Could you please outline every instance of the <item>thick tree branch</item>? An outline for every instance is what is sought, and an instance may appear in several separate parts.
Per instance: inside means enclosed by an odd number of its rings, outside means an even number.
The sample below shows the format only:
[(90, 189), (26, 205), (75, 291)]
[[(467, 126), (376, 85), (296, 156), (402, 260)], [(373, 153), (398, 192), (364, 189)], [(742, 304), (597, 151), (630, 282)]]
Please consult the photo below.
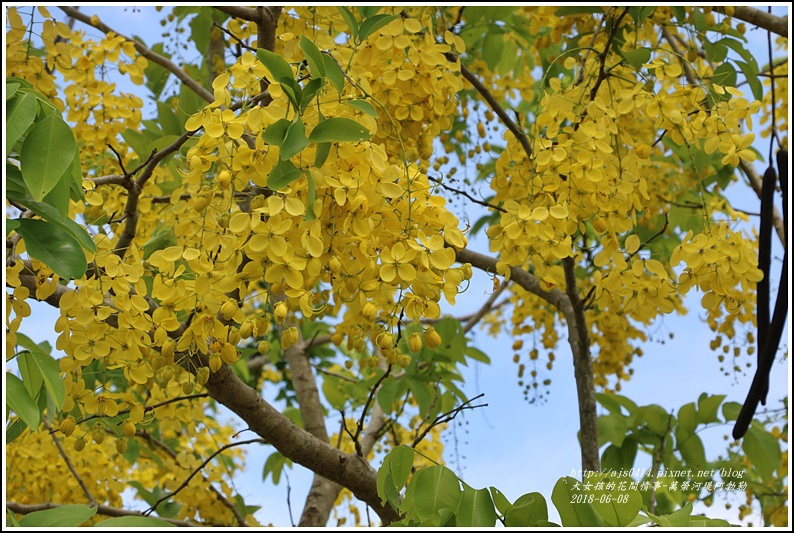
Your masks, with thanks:
[(376, 472), (367, 462), (356, 456), (343, 452), (320, 440), (296, 425), (289, 419), (266, 402), (258, 392), (242, 382), (226, 364), (219, 371), (211, 375), (206, 386), (213, 398), (231, 410), (247, 423), (248, 427), (275, 447), (282, 455), (322, 476), (351, 490), (356, 497), (372, 507), (379, 514), (384, 526), (400, 518), (390, 506), (382, 506), (376, 490)]
[(566, 292), (570, 305), (570, 316), (566, 315), (566, 319), (568, 331), (568, 339), (573, 355), (574, 361), (575, 379), (577, 388), (580, 423), (580, 443), (583, 471), (600, 471), (600, 458), (598, 442), (597, 413), (593, 364), (591, 357), (589, 332), (585, 317), (583, 303), (578, 293), (574, 259), (569, 257), (562, 260), (566, 283)]
[[(29, 505), (12, 502), (6, 502), (5, 507), (12, 512), (24, 515), (35, 512), (63, 507), (67, 504), (44, 503), (42, 504)], [(104, 516), (115, 517), (123, 517), (127, 516), (144, 517), (143, 513), (136, 511), (125, 510), (104, 505), (97, 505), (97, 514)], [(180, 527), (199, 527), (200, 525), (192, 522), (161, 517), (156, 518)]]
[(198, 82), (188, 75), (185, 71), (165, 57), (154, 52), (141, 43), (124, 35), (113, 29), (99, 20), (85, 14), (72, 7), (62, 6), (58, 6), (65, 14), (86, 24), (96, 28), (106, 34), (113, 33), (134, 44), (137, 51), (147, 59), (161, 66), (176, 76), (181, 82), (192, 90), (203, 99), (210, 103), (214, 101), (214, 95), (206, 89)]
[[(735, 6), (734, 9), (733, 17), (761, 28), (781, 36), (788, 38), (788, 16), (780, 17), (753, 7), (747, 6)], [(725, 14), (725, 6), (715, 6), (715, 11)]]

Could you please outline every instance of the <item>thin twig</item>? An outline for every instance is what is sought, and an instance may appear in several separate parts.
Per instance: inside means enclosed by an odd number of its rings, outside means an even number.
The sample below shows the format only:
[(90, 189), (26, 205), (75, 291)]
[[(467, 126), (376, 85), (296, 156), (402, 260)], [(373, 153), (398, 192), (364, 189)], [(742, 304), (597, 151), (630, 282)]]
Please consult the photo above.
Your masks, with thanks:
[(149, 516), (156, 509), (158, 505), (171, 498), (187, 487), (191, 479), (197, 474), (212, 460), (218, 455), (229, 448), (254, 443), (260, 443), (264, 444), (267, 442), (264, 439), (258, 438), (235, 443), (231, 443), (223, 446), (217, 450), (203, 461), (183, 482), (176, 490), (164, 496), (158, 500), (148, 509), (144, 513), (145, 516)]
[[(221, 504), (228, 508), (232, 513), (240, 526), (244, 527), (248, 526), (244, 517), (240, 512), (238, 508), (231, 502), (202, 474), (202, 478), (209, 487)], [(160, 449), (173, 460), (178, 466), (182, 466), (177, 458), (177, 454), (166, 444), (145, 431), (137, 431), (135, 435), (145, 440)]]
[(89, 501), (90, 506), (97, 505), (97, 502), (87, 486), (72, 464), (65, 450), (56, 435), (52, 433), (52, 428), (45, 418), (44, 422), (45, 426), (51, 433), (52, 438), (59, 452), (66, 464), (68, 469), (79, 485)]
[(385, 372), (377, 381), (371, 389), (361, 415), (357, 424), (356, 432), (353, 438), (354, 444), (356, 447), (357, 454), (362, 457), (361, 448), (358, 438), (363, 429), (364, 421), (370, 406), (380, 385), (386, 378), (390, 374), (393, 367), (389, 364)]
[(663, 226), (657, 233), (653, 235), (647, 240), (639, 246), (639, 248), (628, 256), (630, 260), (631, 259), (652, 242), (659, 237), (663, 235), (667, 228), (669, 223), (668, 215), (665, 211), (665, 221)]
[(506, 288), (509, 283), (509, 280), (500, 284), (499, 288), (493, 293), (478, 311), (469, 318), (463, 328), (463, 334), (467, 333), (472, 330), (479, 321), (489, 312), (493, 309), (494, 303), (498, 297)]
[(430, 425), (416, 437), (411, 445), (411, 447), (415, 448), (433, 428), (438, 425), (452, 421), (461, 412), (465, 410), (471, 410), (488, 406), (488, 404), (472, 405), (468, 405), (483, 397), (485, 393), (482, 393), (470, 399), (451, 410), (445, 413), (438, 415)]
[(359, 380), (340, 374), (322, 368), (316, 364), (312, 364), (312, 367), (319, 372), (339, 379), (353, 383), (358, 383)]
[(106, 143), (106, 146), (113, 152), (116, 157), (118, 161), (119, 166), (121, 169), (125, 179), (129, 179), (131, 175), (126, 170), (124, 165), (122, 156), (119, 153), (110, 143)]
[(286, 481), (287, 489), (287, 504), (288, 512), (290, 519), (291, 527), (295, 527), (294, 519), (293, 517), (291, 505), (291, 486), (287, 472), (284, 469), (283, 473), (285, 477)]
[(256, 49), (248, 45), (226, 28), (214, 21), (213, 22), (213, 26), (219, 29), (237, 42), (241, 47), (253, 52), (256, 53)]
[(475, 203), (507, 214), (507, 210), (501, 207), (475, 198), (465, 191), (458, 189), (456, 189), (444, 183), (441, 179), (429, 176), (427, 179), (437, 184), (443, 188), (452, 192), (463, 196)]

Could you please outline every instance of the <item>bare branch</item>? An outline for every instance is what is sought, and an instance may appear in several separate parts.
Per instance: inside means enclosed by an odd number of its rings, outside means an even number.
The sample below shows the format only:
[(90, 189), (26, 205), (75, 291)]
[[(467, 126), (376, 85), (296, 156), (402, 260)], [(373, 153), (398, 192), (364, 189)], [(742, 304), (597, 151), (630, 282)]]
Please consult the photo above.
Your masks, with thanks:
[(465, 191), (458, 189), (452, 187), (444, 183), (441, 179), (429, 176), (428, 175), (428, 180), (432, 181), (440, 186), (445, 189), (456, 194), (461, 195), (465, 197), (474, 203), (502, 212), (506, 213), (508, 211), (501, 207), (475, 198)]
[(164, 496), (155, 502), (148, 510), (143, 513), (145, 516), (149, 516), (157, 507), (161, 503), (171, 498), (187, 487), (191, 479), (197, 474), (213, 459), (218, 455), (229, 448), (254, 443), (265, 443), (266, 441), (260, 438), (256, 439), (251, 439), (235, 443), (231, 443), (223, 446), (217, 450), (203, 461), (183, 482), (176, 490)]
[[(67, 453), (66, 452), (57, 436), (50, 431), (55, 445), (65, 462), (68, 469), (75, 479), (88, 500), (90, 505), (97, 505), (97, 502), (87, 486), (72, 464)], [(50, 425), (46, 420), (44, 420), (45, 426), (48, 430), (52, 429)]]
[(500, 286), (488, 299), (479, 310), (470, 317), (468, 319), (463, 327), (463, 334), (467, 333), (472, 330), (481, 319), (489, 312), (493, 309), (494, 303), (499, 296), (506, 288), (510, 281), (505, 282), (500, 284)]
[[(221, 503), (231, 511), (240, 526), (246, 527), (247, 525), (245, 518), (237, 507), (231, 502), (202, 474), (202, 478), (207, 484), (212, 492)], [(147, 432), (143, 431), (137, 431), (135, 436), (142, 438), (154, 446), (161, 450), (172, 459), (176, 462), (177, 465), (181, 466), (177, 458), (177, 454), (163, 442), (157, 439)]]
[[(27, 514), (39, 511), (59, 508), (65, 506), (65, 504), (46, 503), (41, 504), (29, 505), (12, 502), (6, 502), (6, 509), (18, 514)], [(104, 505), (96, 505), (97, 509), (97, 514), (112, 517), (121, 517), (130, 516), (141, 517), (146, 515), (138, 511), (133, 511), (116, 508)], [(199, 527), (199, 524), (192, 522), (161, 517), (156, 518), (177, 526), (186, 527)]]
[[(745, 6), (735, 6), (734, 9), (733, 17), (761, 28), (781, 36), (788, 38), (788, 16), (780, 17), (753, 7)], [(715, 6), (715, 11), (725, 14), (725, 6)]]
[(192, 90), (203, 99), (210, 103), (214, 101), (214, 95), (206, 89), (198, 82), (191, 77), (181, 68), (165, 57), (151, 50), (140, 42), (125, 36), (102, 22), (81, 12), (74, 8), (65, 6), (58, 6), (65, 14), (86, 24), (96, 28), (106, 34), (113, 33), (123, 38), (127, 41), (132, 42), (138, 52), (147, 59), (161, 66), (176, 76), (181, 82)]
[(447, 412), (439, 415), (420, 433), (417, 427), (417, 435), (410, 447), (415, 448), (435, 426), (452, 421), (461, 412), (467, 410), (471, 410), (488, 406), (488, 404), (470, 405), (474, 401), (484, 396), (484, 394), (479, 394)]
[(127, 179), (124, 175), (119, 175), (115, 174), (113, 175), (109, 175), (91, 178), (87, 178), (88, 180), (93, 182), (96, 186), (105, 185), (123, 185)]

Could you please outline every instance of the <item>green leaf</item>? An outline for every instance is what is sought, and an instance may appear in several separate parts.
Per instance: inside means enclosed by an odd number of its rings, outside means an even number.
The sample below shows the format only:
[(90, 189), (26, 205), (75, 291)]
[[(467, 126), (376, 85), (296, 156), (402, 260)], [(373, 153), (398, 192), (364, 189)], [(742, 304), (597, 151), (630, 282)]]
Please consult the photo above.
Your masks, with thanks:
[(305, 111), (305, 109), (309, 106), (316, 95), (324, 86), (325, 80), (321, 78), (316, 78), (318, 79), (313, 79), (307, 83), (302, 92), (301, 112)]
[(348, 398), (344, 391), (340, 389), (340, 380), (326, 375), (323, 379), (322, 390), (326, 399), (333, 408), (338, 411), (344, 408)]
[(327, 77), (335, 87), (340, 94), (343, 91), (345, 82), (345, 75), (341, 67), (334, 59), (329, 56), (324, 54), (323, 56), (323, 60)]
[(72, 181), (71, 176), (71, 165), (56, 183), (54, 187), (47, 193), (42, 201), (42, 203), (52, 206), (59, 215), (58, 219), (63, 220), (68, 219), (68, 215), (70, 194), (70, 189)]
[(506, 527), (530, 527), (538, 525), (538, 522), (544, 522), (548, 521), (548, 512), (546, 500), (539, 492), (534, 492), (523, 495), (517, 499), (515, 503), (504, 512), (505, 518), (504, 522)]
[(642, 65), (647, 63), (650, 59), (651, 53), (650, 49), (646, 48), (638, 48), (631, 50), (623, 50), (617, 49), (626, 60), (632, 68), (639, 71), (642, 67)]
[(723, 416), (727, 422), (736, 420), (741, 410), (742, 405), (736, 402), (726, 402), (722, 407)]
[(636, 427), (640, 427), (643, 423), (647, 425), (650, 430), (655, 434), (661, 436), (668, 432), (670, 415), (660, 406), (655, 404), (638, 408), (629, 419), (630, 424), (632, 424)]
[(369, 102), (365, 100), (350, 100), (344, 103), (348, 104), (347, 105), (355, 108), (359, 110), (372, 117), (377, 118), (378, 114), (376, 108)]
[(395, 447), (388, 455), (389, 459), (389, 467), (396, 490), (401, 490), (407, 482), (412, 470), (414, 457), (414, 449), (405, 445)]
[(490, 364), (491, 361), (487, 354), (476, 348), (472, 346), (467, 346), (465, 350), (465, 354), (469, 357), (477, 361), (481, 362), (485, 364)]
[(678, 23), (681, 24), (686, 21), (687, 14), (685, 6), (681, 5), (676, 6), (672, 6), (671, 9)]
[(510, 502), (504, 494), (498, 489), (494, 487), (490, 487), (489, 489), (495, 506), (498, 512), (503, 516), (511, 506)]
[(776, 438), (769, 433), (756, 427), (750, 426), (742, 441), (742, 449), (750, 461), (766, 483), (771, 479), (774, 472), (780, 464), (781, 458), (781, 454), (779, 444)]
[(381, 6), (356, 6), (356, 9), (361, 17), (364, 20), (377, 14), (381, 10)]
[(7, 103), (6, 132), (6, 156), (10, 153), (16, 143), (35, 120), (37, 111), (36, 98), (34, 94), (26, 92), (21, 94)]
[(616, 394), (596, 393), (596, 400), (611, 413), (618, 414), (622, 414), (621, 408), (625, 409), (628, 414), (632, 414), (637, 409), (637, 405), (631, 400), (623, 396)]
[(68, 232), (60, 226), (39, 220), (31, 219), (22, 219), (17, 230), (24, 240), (28, 254), (33, 258), (43, 262), (63, 279), (80, 278), (85, 274), (87, 264), (84, 252), (79, 241)]
[(746, 62), (737, 60), (736, 63), (740, 68), (746, 79), (755, 99), (761, 101), (763, 98), (763, 86), (757, 74), (758, 70)]
[(325, 77), (325, 65), (322, 54), (317, 45), (305, 36), (305, 35), (301, 35), (300, 42), (300, 46), (306, 56), (310, 71), (313, 78), (318, 78)]
[(294, 75), (291, 66), (286, 60), (276, 53), (260, 48), (257, 51), (257, 57), (262, 64), (268, 69), (273, 77), (272, 81), (280, 83), (285, 82), (294, 81)]
[(358, 24), (353, 14), (348, 8), (344, 7), (337, 7), (337, 9), (342, 16), (345, 21), (347, 25), (351, 35), (355, 41), (358, 41)]
[(458, 527), (472, 527), (489, 528), (494, 527), (497, 517), (489, 491), (485, 488), (477, 490), (463, 483), (463, 493), (460, 500), (456, 515), (456, 521), (455, 525)]
[(699, 396), (698, 402), (697, 417), (700, 423), (706, 424), (719, 421), (717, 415), (720, 405), (726, 396), (724, 395), (718, 395), (710, 396), (704, 393)]
[(381, 28), (400, 17), (397, 15), (379, 14), (368, 18), (362, 22), (359, 28), (358, 42), (363, 42), (371, 35)]
[(693, 433), (689, 435), (682, 435), (682, 439), (678, 443), (678, 448), (684, 460), (689, 466), (696, 467), (704, 467), (706, 464), (705, 450), (701, 438), (696, 434)]
[(27, 427), (26, 423), (20, 418), (17, 418), (7, 427), (5, 432), (6, 444), (7, 445), (9, 444), (21, 435)]
[(303, 174), (303, 169), (296, 167), (291, 161), (287, 160), (285, 161), (280, 161), (271, 171), (268, 177), (267, 186), (269, 189), (276, 191), (280, 190), (299, 178)]
[(296, 121), (291, 124), (287, 131), (283, 142), (281, 146), (280, 157), (282, 161), (288, 160), (302, 151), (309, 145), (309, 141), (305, 134), (305, 127), (299, 116)]
[(96, 514), (98, 506), (89, 507), (88, 505), (64, 505), (56, 508), (33, 512), (24, 516), (19, 522), (22, 527), (56, 527), (61, 528), (78, 526)]
[(151, 141), (138, 131), (129, 128), (121, 133), (122, 137), (138, 156), (142, 159), (147, 158), (151, 153), (153, 149)]
[(25, 351), (19, 354), (18, 359), (18, 363), (21, 379), (29, 395), (32, 399), (37, 400), (43, 384), (43, 379), (40, 372), (33, 359), (30, 352)]
[(482, 51), (483, 58), (490, 69), (494, 70), (502, 58), (505, 43), (504, 39), (504, 35), (501, 30), (495, 30), (491, 29), (483, 40)]
[[(615, 527), (626, 527), (634, 520), (641, 510), (643, 503), (642, 496), (637, 489), (618, 490), (618, 485), (622, 478), (612, 478), (604, 476), (602, 487), (589, 493), (594, 495), (593, 505), (596, 511), (604, 520), (607, 525)], [(606, 490), (609, 486), (613, 490)], [(599, 486), (596, 482), (595, 487)]]
[(85, 228), (70, 219), (65, 217), (54, 207), (44, 202), (36, 202), (29, 194), (27, 190), (21, 191), (8, 187), (6, 197), (28, 208), (49, 223), (56, 224), (75, 238), (85, 250), (93, 253), (96, 249), (95, 244)]
[(280, 147), (284, 141), (288, 130), (293, 123), (286, 119), (279, 119), (279, 120), (269, 125), (265, 130), (262, 135), (263, 140), (269, 144)]
[(19, 219), (13, 219), (11, 220), (6, 220), (6, 237), (8, 237), (11, 233), (13, 231), (18, 227), (20, 223)]
[(321, 168), (325, 163), (330, 152), (331, 144), (333, 143), (327, 142), (322, 143), (317, 143), (316, 147), (315, 156), (314, 166), (317, 168)]
[(141, 516), (124, 516), (120, 517), (115, 517), (97, 523), (92, 527), (114, 527), (137, 528), (147, 528), (176, 527), (176, 525), (161, 519), (155, 517)]
[(624, 439), (623, 443), (620, 447), (613, 445), (608, 446), (603, 453), (601, 459), (602, 469), (606, 470), (619, 471), (629, 470), (633, 467), (638, 449), (638, 445), (637, 441), (629, 437)]
[(65, 399), (65, 385), (57, 362), (50, 356), (41, 352), (35, 351), (30, 353), (41, 374), (46, 388), (51, 398), (55, 401), (55, 405), (58, 410), (62, 407)]
[(559, 513), (563, 527), (583, 527), (604, 526), (603, 519), (596, 511), (592, 503), (587, 503), (587, 493), (583, 490), (581, 482), (571, 477), (564, 477), (559, 480), (552, 491), (552, 501)]
[(5, 97), (6, 101), (10, 100), (14, 97), (21, 86), (18, 82), (14, 82), (6, 81), (6, 95)]
[(622, 446), (624, 440), (628, 432), (629, 427), (627, 419), (625, 416), (617, 414), (612, 414), (604, 416), (598, 417), (597, 421), (599, 440), (599, 446), (609, 442), (619, 447)]
[(69, 167), (74, 157), (75, 149), (75, 140), (72, 130), (60, 116), (53, 115), (38, 122), (29, 132), (22, 146), (20, 157), (22, 176), (34, 200), (41, 201), (57, 184)]
[(377, 473), (376, 484), (377, 492), (381, 499), (381, 503), (385, 505), (387, 501), (396, 509), (400, 503), (399, 493), (394, 484), (392, 475), (386, 463), (384, 463)]
[(650, 6), (645, 6), (643, 7), (629, 7), (629, 13), (638, 25), (642, 25), (646, 18), (652, 14), (656, 7)]
[(694, 403), (690, 402), (680, 408), (678, 414), (678, 431), (679, 431), (685, 434), (690, 434), (694, 432), (698, 422)]
[(735, 87), (737, 82), (737, 73), (735, 67), (729, 63), (723, 63), (715, 69), (711, 79), (711, 84), (719, 84), (719, 85)]
[(643, 510), (651, 520), (661, 527), (676, 527), (680, 528), (689, 526), (691, 514), (693, 509), (692, 503), (687, 503), (684, 507), (668, 515), (660, 516), (652, 514), (643, 505)]
[(173, 227), (158, 222), (150, 238), (142, 246), (144, 254), (144, 259), (148, 259), (155, 251), (164, 249), (168, 247), (177, 245), (177, 240), (174, 232)]
[(421, 521), (435, 519), (439, 511), (443, 509), (457, 510), (461, 495), (460, 482), (456, 475), (449, 469), (441, 465), (437, 465), (417, 471), (410, 485), (415, 485), (415, 491), (413, 497), (414, 510)]
[(32, 431), (36, 429), (40, 422), (40, 412), (36, 403), (27, 390), (24, 383), (16, 376), (7, 371), (6, 376), (6, 400), (8, 405)]
[(178, 136), (184, 133), (184, 122), (180, 123), (180, 120), (174, 112), (172, 106), (158, 100), (157, 107), (158, 112), (157, 121), (164, 134)]
[(262, 478), (263, 482), (267, 480), (268, 475), (272, 475), (272, 480), (275, 485), (278, 485), (280, 481), (280, 477), (283, 471), (284, 466), (289, 460), (279, 452), (275, 452), (270, 455), (266, 461), (263, 469)]
[(310, 140), (317, 143), (326, 142), (361, 142), (370, 139), (372, 135), (369, 131), (356, 121), (346, 118), (340, 118), (328, 118), (318, 123), (314, 128), (309, 136)]

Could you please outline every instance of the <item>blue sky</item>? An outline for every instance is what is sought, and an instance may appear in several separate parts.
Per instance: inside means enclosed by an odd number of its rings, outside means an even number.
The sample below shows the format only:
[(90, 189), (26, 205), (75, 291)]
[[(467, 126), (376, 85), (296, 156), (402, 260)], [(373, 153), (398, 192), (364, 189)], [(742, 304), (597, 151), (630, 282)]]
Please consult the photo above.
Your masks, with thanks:
[[(472, 342), (491, 357), (492, 365), (475, 364), (465, 370), (465, 391), (471, 396), (484, 392), (489, 407), (466, 413), (458, 419), (466, 423), (456, 427), (457, 447), (448, 431), (446, 464), (474, 488), (496, 486), (512, 500), (527, 492), (538, 491), (548, 498), (557, 479), (581, 468), (577, 439), (578, 415), (571, 355), (563, 337), (553, 369), (548, 374), (552, 381), (549, 394), (544, 402), (533, 405), (527, 403), (518, 384), (516, 364), (512, 362), (512, 338), (506, 334), (494, 339), (477, 331)], [(655, 338), (664, 339), (664, 344), (649, 341), (643, 345), (645, 355), (632, 363), (635, 373), (630, 381), (623, 383), (622, 393), (641, 405), (655, 403), (670, 411), (696, 399), (703, 392), (728, 395), (727, 400), (742, 402), (752, 379), (752, 368), (745, 374), (725, 376), (720, 372), (716, 354), (708, 348), (713, 334), (700, 319), (700, 295), (693, 293), (686, 300), (691, 313), (686, 317), (668, 316), (651, 327)], [(284, 477), (279, 487), (261, 483), (262, 466), (272, 449), (260, 447), (250, 449), (247, 460), (248, 470), (234, 482), (248, 503), (264, 506), (257, 516), (261, 522), (282, 526), (290, 525), (286, 502), (287, 489)], [(115, 7), (97, 8), (84, 7), (86, 13), (96, 13), (107, 23), (128, 35), (139, 35), (149, 44), (160, 39), (160, 15), (149, 9), (140, 13)], [(33, 315), (23, 322), (22, 331), (38, 341), (49, 340), (54, 345), (56, 336), (52, 328), (58, 313), (45, 304), (32, 304)], [(490, 278), (478, 272), (466, 292), (459, 297), (454, 314), (464, 315), (477, 310), (493, 288)], [(291, 486), (291, 505), (296, 522), (311, 481), (311, 473), (299, 466), (287, 472)], [(775, 408), (790, 389), (788, 360), (779, 358), (773, 369), (768, 407)], [(722, 436), (730, 433), (731, 425), (707, 431), (703, 436), (708, 458), (713, 458), (726, 449)], [(733, 198), (741, 207), (758, 212), (758, 198), (749, 189)], [(765, 34), (749, 32), (748, 37), (754, 40), (763, 37), (755, 54), (763, 65), (766, 54)], [(474, 248), (487, 253), (487, 244), (479, 237), (474, 244)], [(725, 510), (716, 505), (707, 511), (710, 516), (720, 516)], [(638, 466), (650, 466), (650, 458), (638, 456)], [(329, 421), (328, 429), (335, 432), (336, 425)], [(790, 346), (790, 330), (786, 336)], [(556, 513), (551, 507), (552, 521)]]

